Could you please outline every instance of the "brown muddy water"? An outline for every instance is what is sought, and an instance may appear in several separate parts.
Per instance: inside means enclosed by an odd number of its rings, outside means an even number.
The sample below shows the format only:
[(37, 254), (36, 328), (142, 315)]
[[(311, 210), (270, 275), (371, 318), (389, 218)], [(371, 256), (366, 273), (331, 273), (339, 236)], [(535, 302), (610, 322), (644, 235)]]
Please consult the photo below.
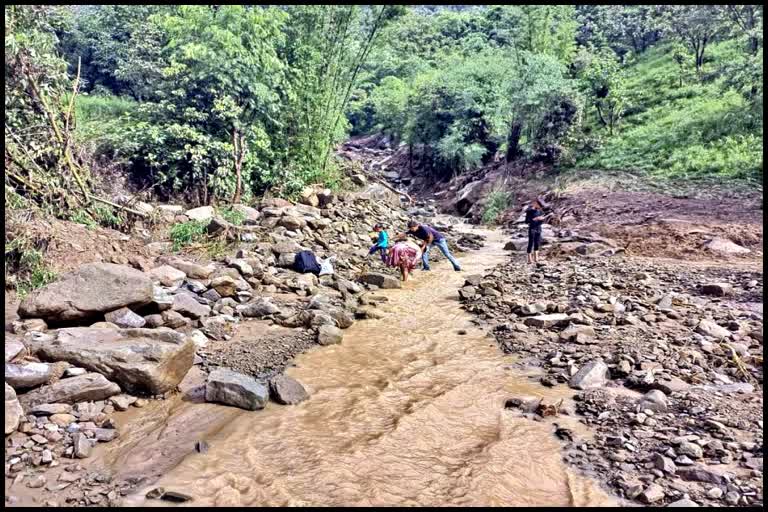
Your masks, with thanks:
[[(433, 266), (433, 272), (420, 273), (402, 289), (375, 292), (388, 298), (382, 319), (361, 321), (346, 330), (342, 344), (316, 348), (299, 356), (288, 374), (304, 384), (312, 398), (294, 407), (270, 403), (265, 410), (252, 412), (199, 402), (199, 391), (188, 391), (185, 399), (136, 411), (122, 429), (120, 439), (103, 447), (98, 459), (112, 468), (116, 476), (142, 475), (151, 480), (123, 502), (129, 506), (166, 506), (170, 503), (144, 498), (148, 491), (158, 486), (192, 496), (191, 506), (592, 506), (618, 504), (591, 481), (570, 471), (561, 460), (561, 447), (550, 422), (533, 422), (503, 408), (509, 397), (571, 397), (564, 387), (544, 388), (523, 372), (510, 368), (513, 357), (503, 355), (489, 336), (470, 322), (472, 317), (458, 307), (457, 290), (466, 275), (481, 273), (509, 257), (502, 249), (500, 232), (482, 232), (490, 237), (484, 249), (462, 255), (463, 273), (454, 273), (444, 260)], [(195, 453), (194, 442), (204, 439), (210, 447), (206, 453)]]

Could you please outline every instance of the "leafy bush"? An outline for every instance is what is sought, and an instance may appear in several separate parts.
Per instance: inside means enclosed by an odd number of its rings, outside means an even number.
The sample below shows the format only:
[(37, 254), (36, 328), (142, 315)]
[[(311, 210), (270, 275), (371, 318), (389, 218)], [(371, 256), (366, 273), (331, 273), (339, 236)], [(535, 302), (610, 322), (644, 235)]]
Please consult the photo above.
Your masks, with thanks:
[(5, 255), (5, 269), (6, 279), (10, 273), (16, 275), (15, 287), (20, 298), (24, 298), (33, 290), (53, 282), (58, 275), (46, 265), (42, 251), (34, 246), (33, 242), (23, 236), (11, 240), (6, 240)]
[(482, 217), (482, 222), (486, 224), (491, 224), (495, 223), (500, 215), (511, 206), (511, 194), (501, 188), (497, 188), (489, 194)]
[(234, 225), (242, 225), (245, 219), (245, 214), (240, 210), (232, 208), (225, 208), (220, 211), (221, 215), (226, 221)]
[(177, 251), (181, 248), (204, 239), (208, 223), (204, 221), (198, 221), (192, 220), (187, 222), (176, 224), (170, 228), (170, 237), (173, 244), (173, 250)]

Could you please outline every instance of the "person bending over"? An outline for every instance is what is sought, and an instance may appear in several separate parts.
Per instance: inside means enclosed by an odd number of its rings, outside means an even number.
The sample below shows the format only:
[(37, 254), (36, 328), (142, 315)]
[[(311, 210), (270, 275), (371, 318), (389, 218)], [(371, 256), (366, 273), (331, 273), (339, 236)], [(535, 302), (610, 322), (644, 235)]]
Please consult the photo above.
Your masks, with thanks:
[(436, 245), (451, 263), (455, 271), (461, 271), (461, 267), (459, 263), (450, 252), (448, 247), (446, 237), (429, 225), (419, 223), (413, 220), (407, 222), (408, 234), (422, 241), (421, 247), (422, 253), (422, 267), (424, 271), (429, 271), (429, 252), (432, 246)]

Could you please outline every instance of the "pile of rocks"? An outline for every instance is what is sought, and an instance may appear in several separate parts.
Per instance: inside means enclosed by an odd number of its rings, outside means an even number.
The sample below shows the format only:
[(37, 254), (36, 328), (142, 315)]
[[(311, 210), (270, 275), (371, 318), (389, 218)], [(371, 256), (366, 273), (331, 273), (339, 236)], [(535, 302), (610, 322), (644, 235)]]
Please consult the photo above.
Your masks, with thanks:
[(519, 365), (542, 368), (541, 383), (547, 386), (565, 384), (579, 391), (577, 411), (598, 431), (594, 440), (569, 442), (568, 460), (585, 470), (599, 473), (627, 498), (657, 506), (687, 499), (699, 504), (756, 505), (762, 503), (762, 307), (762, 273), (748, 271), (635, 261), (623, 258), (596, 259), (571, 256), (563, 260), (551, 260), (535, 269), (518, 262), (501, 265), (486, 275), (469, 276), (459, 293), (465, 309), (478, 315), (478, 323), (489, 324), (503, 351), (520, 355)]

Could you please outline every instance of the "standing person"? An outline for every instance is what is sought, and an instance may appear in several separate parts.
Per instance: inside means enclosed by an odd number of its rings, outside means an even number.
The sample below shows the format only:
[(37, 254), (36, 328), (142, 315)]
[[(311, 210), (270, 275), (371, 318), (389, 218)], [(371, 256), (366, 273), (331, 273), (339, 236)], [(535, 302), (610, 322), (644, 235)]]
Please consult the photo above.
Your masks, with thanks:
[(533, 264), (538, 263), (538, 253), (541, 241), (541, 227), (544, 221), (548, 216), (543, 214), (542, 207), (539, 200), (534, 200), (531, 205), (526, 211), (526, 215), (525, 222), (529, 225), (528, 234), (527, 259), (528, 264)]
[(451, 254), (447, 244), (447, 241), (443, 235), (432, 227), (425, 224), (420, 224), (412, 219), (407, 225), (408, 229), (408, 234), (423, 241), (421, 246), (423, 270), (428, 271), (430, 270), (428, 258), (431, 247), (435, 244), (451, 263), (455, 271), (461, 271), (460, 264)]
[(374, 231), (378, 233), (377, 242), (369, 250), (369, 256), (378, 251), (380, 253), (382, 261), (386, 261), (386, 257), (388, 250), (389, 242), (388, 235), (384, 228), (383, 224), (377, 223), (374, 227)]

